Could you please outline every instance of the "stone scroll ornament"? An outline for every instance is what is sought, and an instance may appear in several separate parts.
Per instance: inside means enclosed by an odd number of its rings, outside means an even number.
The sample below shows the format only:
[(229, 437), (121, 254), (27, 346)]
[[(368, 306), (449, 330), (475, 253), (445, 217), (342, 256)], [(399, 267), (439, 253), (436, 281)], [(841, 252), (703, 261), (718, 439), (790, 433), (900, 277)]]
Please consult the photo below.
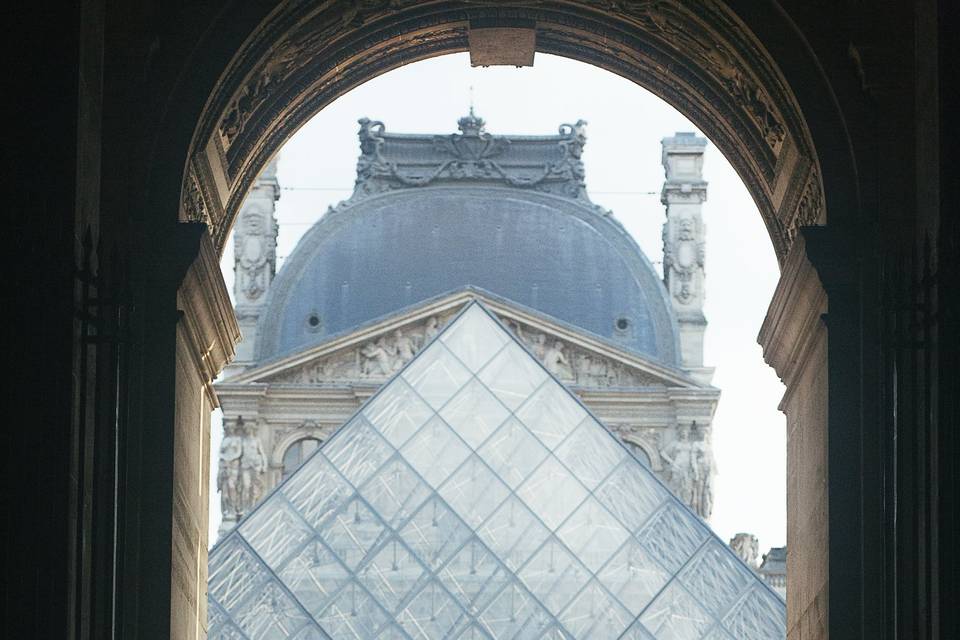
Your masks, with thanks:
[(237, 234), (236, 250), (237, 277), (239, 281), (239, 289), (249, 303), (258, 300), (266, 291), (269, 284), (269, 280), (275, 259), (268, 221), (260, 211), (252, 210), (244, 214), (240, 222), (243, 226), (242, 233)]

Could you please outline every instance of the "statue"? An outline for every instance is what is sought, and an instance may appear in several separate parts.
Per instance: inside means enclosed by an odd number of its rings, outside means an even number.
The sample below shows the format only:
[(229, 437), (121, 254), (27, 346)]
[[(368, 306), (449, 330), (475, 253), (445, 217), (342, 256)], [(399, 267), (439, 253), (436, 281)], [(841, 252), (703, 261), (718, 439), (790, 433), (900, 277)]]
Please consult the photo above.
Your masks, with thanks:
[(220, 445), (217, 481), (217, 488), (221, 495), (221, 509), (224, 517), (236, 517), (241, 510), (239, 490), (240, 471), (242, 451), (242, 437), (237, 424), (224, 421), (224, 437)]
[(240, 416), (237, 420), (236, 428), (242, 435), (240, 466), (240, 509), (236, 515), (241, 516), (255, 506), (261, 497), (262, 487), (261, 477), (267, 467), (267, 458), (263, 451), (255, 423), (245, 424)]
[(738, 533), (728, 542), (731, 548), (743, 562), (753, 569), (757, 569), (757, 560), (759, 553), (759, 545), (757, 537), (749, 533)]
[(582, 354), (579, 359), (578, 375), (577, 380), (579, 384), (584, 384), (592, 386), (601, 387), (611, 386), (613, 382), (613, 374), (610, 369), (609, 364), (605, 359), (598, 357), (593, 357), (586, 354)]
[(363, 359), (361, 366), (361, 374), (366, 375), (378, 375), (389, 376), (393, 371), (393, 363), (381, 337), (381, 339), (374, 342), (372, 341), (368, 343), (361, 349), (360, 354)]
[(275, 259), (268, 238), (268, 230), (260, 212), (253, 210), (245, 213), (242, 220), (243, 230), (236, 237), (236, 269), (237, 279), (240, 291), (251, 301), (258, 299), (267, 289), (272, 272), (272, 264)]
[(393, 365), (393, 370), (398, 370), (405, 364), (414, 358), (416, 352), (416, 348), (412, 339), (408, 337), (398, 328), (394, 334), (394, 342), (393, 349), (396, 359)]
[(541, 333), (535, 333), (532, 337), (530, 344), (530, 348), (536, 358), (543, 362), (546, 362), (546, 336)]
[(422, 346), (426, 345), (429, 342), (438, 334), (440, 329), (439, 324), (439, 318), (436, 316), (431, 316), (426, 322), (424, 330)]
[(698, 481), (698, 469), (694, 463), (694, 455), (693, 446), (689, 439), (689, 432), (687, 426), (683, 426), (678, 429), (677, 439), (667, 445), (661, 452), (661, 457), (667, 462), (669, 484), (679, 499), (694, 508), (694, 488)]
[(692, 442), (693, 462), (696, 470), (692, 506), (697, 513), (705, 520), (710, 517), (713, 505), (712, 482), (716, 469), (715, 461), (710, 440), (710, 429), (698, 429), (694, 422), (694, 430), (699, 433), (699, 437)]
[(547, 370), (559, 378), (572, 378), (572, 373), (568, 361), (563, 352), (563, 343), (559, 340), (554, 342), (552, 346), (547, 349), (544, 354), (544, 364)]

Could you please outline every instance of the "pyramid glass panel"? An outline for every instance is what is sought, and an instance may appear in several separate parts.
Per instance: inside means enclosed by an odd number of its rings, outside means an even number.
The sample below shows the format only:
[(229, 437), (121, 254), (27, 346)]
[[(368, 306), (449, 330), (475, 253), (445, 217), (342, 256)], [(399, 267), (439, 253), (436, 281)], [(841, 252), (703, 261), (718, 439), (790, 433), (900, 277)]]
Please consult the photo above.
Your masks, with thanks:
[(785, 604), (599, 422), (479, 303), (472, 303), (422, 352), (373, 396), (360, 411), (212, 549), (209, 570), (209, 636), (213, 638), (454, 639), (478, 640), (579, 639), (778, 640), (785, 637)]

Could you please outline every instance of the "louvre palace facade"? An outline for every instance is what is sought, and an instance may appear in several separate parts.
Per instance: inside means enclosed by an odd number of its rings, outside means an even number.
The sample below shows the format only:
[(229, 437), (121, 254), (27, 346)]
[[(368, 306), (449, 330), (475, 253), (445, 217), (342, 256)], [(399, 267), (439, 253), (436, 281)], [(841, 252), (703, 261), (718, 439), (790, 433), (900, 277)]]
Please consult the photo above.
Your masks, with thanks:
[[(360, 119), (360, 155), (354, 194), (322, 215), (278, 271), (276, 202), (281, 192), (274, 161), (260, 177), (240, 213), (234, 235), (236, 313), (245, 338), (216, 388), (225, 418), (217, 475), (223, 519), (210, 567), (210, 637), (225, 637), (258, 621), (287, 636), (318, 626), (333, 637), (597, 638), (657, 636), (783, 638), (781, 601), (756, 574), (756, 538), (739, 536), (730, 549), (709, 532), (715, 468), (710, 433), (720, 394), (703, 359), (705, 272), (703, 138), (683, 132), (662, 140), (664, 174), (663, 277), (614, 216), (587, 197), (582, 158), (586, 123), (563, 124), (553, 136), (493, 135), (471, 110), (453, 134), (419, 135), (389, 132), (382, 122)], [(547, 549), (569, 561), (548, 586), (538, 563)], [(263, 614), (265, 579), (286, 608), (283, 614)], [(453, 332), (470, 345), (437, 354)], [(685, 587), (675, 585), (655, 599), (688, 561)], [(595, 527), (610, 534), (602, 540), (569, 534)], [(348, 608), (377, 612), (355, 621)], [(443, 527), (428, 536), (423, 519)], [(513, 342), (510, 357), (493, 355)]]
[(663, 140), (665, 222), (663, 279), (613, 214), (588, 200), (580, 154), (586, 141), (584, 122), (561, 126), (556, 136), (505, 136), (488, 134), (481, 119), (472, 114), (460, 119), (458, 134), (418, 135), (389, 133), (383, 123), (362, 119), (354, 195), (327, 212), (301, 239), (281, 270), (276, 272), (276, 201), (281, 193), (274, 163), (264, 172), (246, 201), (234, 233), (236, 313), (245, 338), (217, 386), (227, 433), (256, 433), (262, 458), (248, 492), (223, 493), (224, 530), (289, 473), (447, 323), (469, 300), (482, 299), (559, 381), (564, 383), (704, 520), (712, 508), (710, 425), (720, 394), (710, 383), (713, 371), (703, 363), (705, 226), (700, 212), (708, 190), (701, 173), (706, 140), (684, 133)]

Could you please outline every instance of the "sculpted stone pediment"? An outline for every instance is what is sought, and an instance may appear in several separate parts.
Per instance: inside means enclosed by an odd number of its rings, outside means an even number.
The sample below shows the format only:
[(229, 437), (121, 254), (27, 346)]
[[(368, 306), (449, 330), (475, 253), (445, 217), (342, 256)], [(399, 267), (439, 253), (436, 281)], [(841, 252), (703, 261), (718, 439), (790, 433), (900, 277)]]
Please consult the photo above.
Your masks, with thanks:
[(399, 370), (442, 329), (469, 299), (480, 296), (554, 376), (567, 384), (584, 388), (690, 387), (699, 386), (683, 373), (646, 360), (641, 356), (617, 349), (592, 337), (573, 331), (524, 310), (516, 309), (502, 301), (489, 300), (482, 296), (462, 293), (420, 309), (416, 309), (284, 359), (246, 372), (230, 382), (249, 382), (308, 385), (317, 384), (381, 384)]
[(277, 383), (310, 384), (357, 382), (382, 383), (409, 362), (420, 349), (431, 340), (459, 309), (451, 309), (413, 321), (403, 318), (378, 332), (358, 337), (344, 346), (259, 379), (260, 382)]

